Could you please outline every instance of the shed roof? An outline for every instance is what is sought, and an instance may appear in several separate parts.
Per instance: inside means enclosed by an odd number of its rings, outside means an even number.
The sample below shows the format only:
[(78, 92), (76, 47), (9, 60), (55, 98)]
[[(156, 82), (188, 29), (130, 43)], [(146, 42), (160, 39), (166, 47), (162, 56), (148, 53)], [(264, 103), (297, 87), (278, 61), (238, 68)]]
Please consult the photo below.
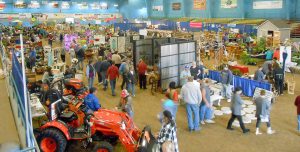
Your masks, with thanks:
[(261, 26), (265, 25), (268, 21), (269, 22), (271, 23), (279, 29), (291, 29), (290, 25), (288, 21), (280, 20), (266, 20), (266, 21), (259, 25), (258, 28)]

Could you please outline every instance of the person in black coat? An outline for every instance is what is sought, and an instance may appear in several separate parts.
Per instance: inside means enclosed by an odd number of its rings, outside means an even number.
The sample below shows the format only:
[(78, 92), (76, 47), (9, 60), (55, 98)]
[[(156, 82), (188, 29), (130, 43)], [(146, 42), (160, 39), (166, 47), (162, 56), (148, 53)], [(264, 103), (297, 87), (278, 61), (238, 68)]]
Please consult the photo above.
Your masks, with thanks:
[(274, 66), (273, 75), (275, 82), (275, 87), (278, 92), (278, 94), (283, 95), (283, 82), (284, 84), (283, 75), (284, 75), (283, 70), (278, 63), (275, 63)]
[(108, 83), (106, 77), (108, 68), (112, 65), (111, 64), (108, 60), (104, 60), (104, 62), (103, 60), (100, 66), (100, 72), (103, 82), (103, 83), (104, 88), (102, 89), (106, 90), (108, 85)]
[(99, 55), (98, 60), (94, 65), (98, 78), (98, 83), (99, 85), (103, 83), (102, 81), (103, 81), (101, 74), (101, 68), (102, 60), (102, 56), (100, 56)]

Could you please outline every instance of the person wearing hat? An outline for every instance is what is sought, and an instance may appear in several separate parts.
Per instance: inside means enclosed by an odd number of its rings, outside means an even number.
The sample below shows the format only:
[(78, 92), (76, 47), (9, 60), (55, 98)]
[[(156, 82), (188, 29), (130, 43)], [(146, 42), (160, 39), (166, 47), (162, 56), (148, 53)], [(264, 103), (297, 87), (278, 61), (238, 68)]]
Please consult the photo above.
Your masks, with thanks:
[(229, 69), (227, 65), (223, 67), (225, 68), (221, 71), (221, 75), (222, 91), (222, 95), (226, 100), (227, 98), (227, 102), (231, 102), (231, 96), (232, 92), (231, 88), (231, 84), (233, 80), (233, 75), (231, 71)]
[(118, 110), (119, 110), (119, 109), (126, 113), (132, 118), (133, 118), (133, 113), (134, 115), (132, 105), (132, 98), (126, 89), (122, 90), (121, 94), (121, 98), (119, 104), (114, 108)]
[(241, 112), (243, 108), (242, 107), (242, 106), (244, 103), (242, 99), (241, 100), (242, 89), (239, 87), (237, 87), (234, 91), (234, 93), (231, 100), (232, 100), (231, 107), (232, 115), (228, 123), (227, 128), (229, 130), (235, 130), (232, 128), (232, 124), (236, 118), (238, 119), (240, 126), (243, 131), (243, 133), (247, 133), (251, 130), (245, 128), (242, 118), (242, 116)]
[(96, 111), (101, 108), (101, 106), (99, 102), (99, 100), (96, 96), (97, 90), (95, 87), (91, 87), (89, 90), (89, 94), (84, 98), (84, 103), (88, 108), (89, 110)]
[(200, 131), (199, 120), (199, 108), (202, 98), (201, 92), (200, 89), (200, 85), (197, 85), (198, 82), (193, 82), (195, 77), (191, 76), (189, 77), (188, 78), (188, 82), (184, 85), (182, 87), (180, 94), (180, 96), (186, 104), (186, 108), (188, 123), (189, 130), (190, 132), (195, 131)]
[(263, 134), (259, 131), (260, 125), (262, 121), (267, 123), (268, 130), (267, 128), (267, 134), (271, 134), (275, 133), (275, 131), (271, 129), (270, 117), (271, 103), (271, 99), (267, 97), (266, 96), (266, 92), (265, 90), (261, 90), (260, 92), (260, 96), (259, 96), (253, 100), (256, 105), (256, 115), (257, 119), (256, 128), (256, 133), (254, 134), (258, 135)]
[(187, 64), (184, 68), (184, 69), (180, 74), (180, 85), (182, 86), (187, 83), (189, 75), (190, 77), (191, 75), (190, 70), (188, 65)]
[(157, 141), (160, 148), (160, 151), (166, 150), (167, 149), (171, 149), (166, 151), (179, 152), (177, 137), (176, 133), (177, 129), (176, 130), (176, 125), (172, 117), (172, 115), (170, 111), (166, 110), (163, 113), (163, 120), (162, 127), (157, 137)]

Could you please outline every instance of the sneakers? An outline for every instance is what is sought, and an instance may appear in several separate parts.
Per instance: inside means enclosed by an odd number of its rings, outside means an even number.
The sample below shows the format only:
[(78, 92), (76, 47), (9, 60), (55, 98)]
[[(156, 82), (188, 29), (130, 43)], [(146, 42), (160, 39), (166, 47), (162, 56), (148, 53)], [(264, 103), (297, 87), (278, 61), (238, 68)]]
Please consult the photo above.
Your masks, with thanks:
[(231, 127), (227, 127), (227, 130), (229, 130), (233, 131), (235, 129)]
[(263, 133), (259, 132), (259, 128), (257, 128), (255, 134), (257, 135), (261, 135)]
[(205, 125), (205, 122), (203, 121), (199, 122), (203, 125)]
[(245, 134), (251, 131), (249, 130), (251, 129), (246, 129), (242, 132)]
[(211, 120), (205, 120), (206, 123), (211, 124), (215, 123), (215, 121)]
[(231, 99), (227, 99), (227, 102), (230, 103), (231, 101)]
[(267, 133), (268, 134), (270, 135), (275, 133), (275, 130), (273, 130), (270, 128), (268, 128)]

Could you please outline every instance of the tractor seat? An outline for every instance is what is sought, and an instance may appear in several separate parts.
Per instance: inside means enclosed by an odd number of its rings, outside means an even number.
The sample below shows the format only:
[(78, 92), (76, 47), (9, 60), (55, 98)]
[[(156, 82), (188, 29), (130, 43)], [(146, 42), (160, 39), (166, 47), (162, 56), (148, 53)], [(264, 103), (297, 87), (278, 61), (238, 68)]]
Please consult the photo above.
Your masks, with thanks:
[(60, 114), (59, 119), (65, 122), (70, 122), (79, 118), (77, 116), (74, 112), (70, 111), (67, 111), (69, 112), (64, 112)]

